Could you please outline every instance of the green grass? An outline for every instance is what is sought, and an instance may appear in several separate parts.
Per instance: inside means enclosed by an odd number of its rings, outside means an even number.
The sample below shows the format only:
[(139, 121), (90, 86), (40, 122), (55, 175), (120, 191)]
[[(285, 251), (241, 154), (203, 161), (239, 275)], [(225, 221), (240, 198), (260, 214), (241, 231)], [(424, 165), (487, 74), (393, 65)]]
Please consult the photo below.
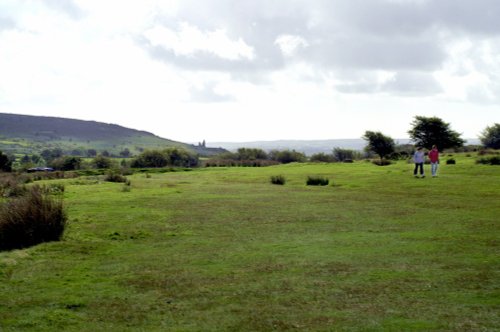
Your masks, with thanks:
[[(122, 191), (123, 184), (99, 182), (94, 178), (59, 180), (65, 184), (65, 201), (70, 223), (63, 241), (47, 243), (28, 249), (0, 253), (0, 331), (9, 331), (337, 331), (495, 331), (500, 325), (499, 259), (500, 167), (474, 164), (476, 159), (454, 154), (457, 165), (441, 165), (438, 178), (415, 179), (412, 175), (413, 165), (402, 162), (382, 168), (363, 161), (351, 164), (296, 164), (259, 168), (211, 168), (182, 172), (129, 175), (131, 191)], [(309, 175), (328, 177), (332, 184), (324, 187), (305, 186)], [(269, 178), (280, 173), (287, 179), (285, 186), (271, 185)]]

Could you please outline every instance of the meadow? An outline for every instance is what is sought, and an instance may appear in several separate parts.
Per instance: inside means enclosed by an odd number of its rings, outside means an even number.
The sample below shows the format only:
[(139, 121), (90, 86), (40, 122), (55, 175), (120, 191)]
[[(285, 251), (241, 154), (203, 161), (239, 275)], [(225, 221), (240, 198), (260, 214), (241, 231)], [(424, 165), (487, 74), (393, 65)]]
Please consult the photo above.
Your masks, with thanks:
[[(415, 179), (412, 175), (413, 165), (402, 161), (383, 168), (364, 161), (347, 164), (294, 164), (255, 168), (202, 168), (189, 171), (130, 175), (131, 185), (105, 182), (97, 176), (50, 181), (65, 184), (64, 199), (70, 223), (62, 241), (41, 244), (31, 248), (0, 253), (0, 331), (362, 331), (494, 331), (500, 328), (500, 262), (499, 257), (500, 167), (475, 164), (475, 157), (456, 155), (457, 165), (441, 164), (438, 178)], [(306, 186), (307, 176), (321, 176), (330, 179), (328, 186)], [(272, 185), (269, 178), (280, 175), (286, 179), (285, 185)]]

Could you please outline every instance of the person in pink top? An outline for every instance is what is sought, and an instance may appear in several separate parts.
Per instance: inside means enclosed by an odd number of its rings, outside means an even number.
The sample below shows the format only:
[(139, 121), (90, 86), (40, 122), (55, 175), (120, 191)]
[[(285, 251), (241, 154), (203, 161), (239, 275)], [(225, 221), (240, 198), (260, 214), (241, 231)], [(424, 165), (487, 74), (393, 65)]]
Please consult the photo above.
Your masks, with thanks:
[(428, 154), (428, 156), (430, 160), (431, 166), (431, 172), (433, 177), (436, 177), (437, 175), (437, 170), (439, 162), (439, 152), (436, 146), (437, 145), (433, 145), (431, 150)]

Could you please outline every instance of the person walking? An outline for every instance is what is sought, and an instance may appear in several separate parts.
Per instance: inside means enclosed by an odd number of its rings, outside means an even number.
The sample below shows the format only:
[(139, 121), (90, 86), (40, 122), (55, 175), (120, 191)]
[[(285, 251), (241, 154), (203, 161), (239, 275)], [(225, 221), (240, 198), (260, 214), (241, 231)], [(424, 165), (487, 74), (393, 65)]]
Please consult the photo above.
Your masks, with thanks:
[(431, 169), (432, 177), (436, 177), (437, 176), (437, 172), (439, 161), (439, 152), (436, 145), (433, 145), (431, 150), (428, 155), (431, 163)]
[(415, 163), (414, 174), (415, 177), (418, 177), (417, 173), (420, 168), (420, 174), (423, 179), (425, 177), (423, 165), (424, 165), (425, 158), (425, 154), (422, 148), (423, 147), (418, 147), (414, 154), (413, 158)]

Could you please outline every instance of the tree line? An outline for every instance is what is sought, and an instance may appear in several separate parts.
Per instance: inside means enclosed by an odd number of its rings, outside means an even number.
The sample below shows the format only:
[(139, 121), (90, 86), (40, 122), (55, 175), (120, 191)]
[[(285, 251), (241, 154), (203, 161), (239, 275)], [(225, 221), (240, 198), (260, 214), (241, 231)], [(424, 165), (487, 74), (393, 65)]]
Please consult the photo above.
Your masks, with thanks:
[[(124, 158), (119, 164), (108, 154), (104, 153), (98, 154), (93, 148), (87, 151), (92, 158), (90, 162), (77, 155), (65, 155), (61, 149), (46, 149), (39, 155), (25, 156), (20, 159), (21, 169), (33, 166), (48, 166), (58, 170), (75, 170), (88, 167), (93, 168), (110, 168), (121, 166), (136, 168), (169, 167), (196, 167), (201, 165), (199, 156), (181, 148), (174, 147), (161, 150), (149, 150), (143, 151), (137, 156), (130, 158), (130, 151), (126, 150), (119, 154)], [(205, 166), (264, 166), (297, 162), (304, 162), (308, 159), (305, 154), (294, 150), (274, 150), (267, 152), (261, 149), (251, 148), (241, 148), (234, 152), (226, 152), (203, 162)], [(415, 116), (408, 133), (415, 146), (420, 146), (429, 150), (435, 143), (442, 150), (462, 147), (465, 143), (460, 134), (450, 128), (450, 124), (437, 117)], [(398, 146), (393, 139), (379, 131), (366, 131), (362, 138), (366, 141), (365, 154), (377, 154), (381, 164), (386, 158), (408, 157), (413, 146)], [(320, 153), (312, 155), (308, 160), (321, 162), (347, 162), (365, 157), (360, 151), (338, 148), (334, 148), (331, 154)], [(500, 149), (500, 124), (496, 123), (485, 128), (479, 137), (484, 148), (491, 149)], [(11, 172), (15, 158), (0, 152), (0, 171)]]

